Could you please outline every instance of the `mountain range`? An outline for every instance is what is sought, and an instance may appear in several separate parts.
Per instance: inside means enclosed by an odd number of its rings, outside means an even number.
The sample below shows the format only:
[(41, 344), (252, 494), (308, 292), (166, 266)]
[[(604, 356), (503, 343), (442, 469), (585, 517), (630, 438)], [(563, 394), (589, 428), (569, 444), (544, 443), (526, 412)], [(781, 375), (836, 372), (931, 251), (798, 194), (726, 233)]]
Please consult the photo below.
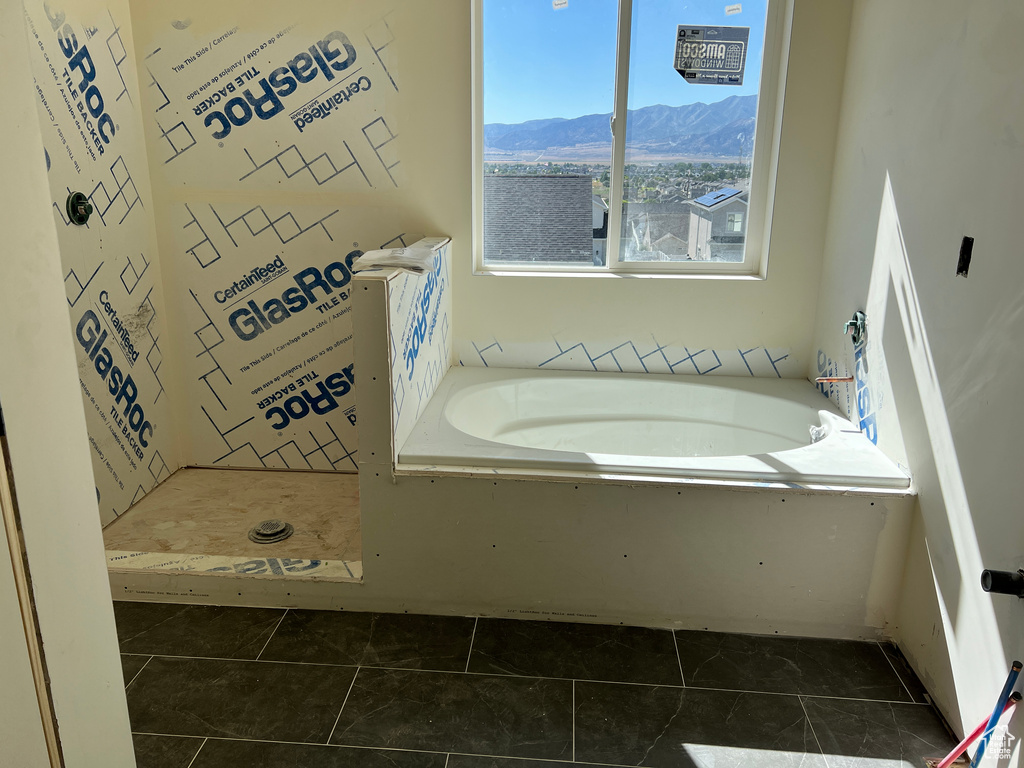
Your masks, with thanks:
[[(716, 156), (736, 156), (742, 153), (749, 153), (752, 146), (757, 105), (757, 95), (731, 97), (711, 104), (698, 103), (676, 107), (656, 105), (628, 111), (627, 124), (627, 146), (652, 152)], [(533, 120), (517, 124), (492, 123), (484, 126), (485, 151), (492, 154), (540, 151), (579, 146), (611, 145), (610, 113), (588, 115), (576, 118), (554, 118)]]

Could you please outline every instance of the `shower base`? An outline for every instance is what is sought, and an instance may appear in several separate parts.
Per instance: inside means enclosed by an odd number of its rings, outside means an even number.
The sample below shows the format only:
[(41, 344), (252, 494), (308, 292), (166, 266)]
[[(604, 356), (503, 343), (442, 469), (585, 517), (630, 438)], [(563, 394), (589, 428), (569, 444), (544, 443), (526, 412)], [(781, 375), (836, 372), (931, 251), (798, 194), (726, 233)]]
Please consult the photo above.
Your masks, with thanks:
[[(263, 578), (332, 581), (359, 581), (362, 577), (358, 481), (356, 474), (287, 471), (186, 468), (178, 471), (103, 529), (109, 570), (118, 572), (171, 571)], [(268, 519), (278, 519), (294, 525), (294, 535), (272, 544), (252, 542), (247, 535), (251, 528)]]

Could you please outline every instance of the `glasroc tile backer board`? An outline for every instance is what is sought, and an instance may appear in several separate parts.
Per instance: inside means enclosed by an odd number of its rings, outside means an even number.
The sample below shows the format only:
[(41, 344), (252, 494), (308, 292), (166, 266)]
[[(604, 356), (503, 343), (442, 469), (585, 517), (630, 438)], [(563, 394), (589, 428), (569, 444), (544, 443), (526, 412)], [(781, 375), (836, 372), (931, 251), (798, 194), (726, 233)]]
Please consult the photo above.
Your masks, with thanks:
[(144, 114), (156, 195), (167, 203), (157, 214), (161, 248), (174, 264), (174, 288), (167, 293), (176, 310), (181, 343), (183, 451), (187, 465), (357, 471), (357, 440), (350, 294), (353, 262), (364, 251), (414, 242), (401, 196), (407, 194), (397, 108), (401, 83), (394, 65), (395, 40), (389, 7), (361, 4), (242, 5), (187, 1), (171, 5), (148, 5), (135, 14), (136, 52), (145, 69)]
[[(167, 390), (167, 324), (156, 245), (142, 118), (126, 1), (54, 3), (26, 0), (25, 7), (30, 54), (48, 178), (65, 279), (67, 307), (76, 350), (99, 507), (104, 523), (114, 518), (177, 468), (176, 432)], [(65, 204), (72, 191), (84, 193), (94, 211), (84, 225), (73, 225)]]

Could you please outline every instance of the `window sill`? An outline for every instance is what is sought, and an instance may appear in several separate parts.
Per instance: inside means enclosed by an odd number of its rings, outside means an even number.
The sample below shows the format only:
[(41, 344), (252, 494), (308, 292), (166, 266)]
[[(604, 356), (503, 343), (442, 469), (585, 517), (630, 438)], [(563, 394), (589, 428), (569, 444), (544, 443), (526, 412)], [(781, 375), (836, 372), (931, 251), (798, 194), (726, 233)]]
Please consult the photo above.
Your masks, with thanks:
[(603, 268), (596, 268), (592, 270), (551, 268), (539, 270), (535, 269), (515, 269), (483, 268), (473, 270), (473, 276), (504, 277), (561, 277), (593, 279), (625, 279), (629, 278), (652, 279), (715, 280), (742, 281), (764, 281), (767, 277), (758, 273), (696, 272), (632, 271), (621, 269), (613, 271)]

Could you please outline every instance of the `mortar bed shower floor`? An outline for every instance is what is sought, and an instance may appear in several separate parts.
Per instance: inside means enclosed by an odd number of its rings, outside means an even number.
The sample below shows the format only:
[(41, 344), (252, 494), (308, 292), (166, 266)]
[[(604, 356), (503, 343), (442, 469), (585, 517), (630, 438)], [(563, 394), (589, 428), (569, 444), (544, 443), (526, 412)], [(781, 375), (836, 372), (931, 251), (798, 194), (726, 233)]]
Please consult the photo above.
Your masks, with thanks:
[[(348, 564), (331, 572), (346, 580), (360, 577), (361, 545), (359, 519), (358, 478), (356, 474), (188, 468), (179, 470), (104, 529), (104, 541), (111, 567), (150, 570), (217, 570), (272, 576), (287, 566), (291, 575), (325, 576), (322, 565), (310, 567), (309, 562)], [(271, 544), (259, 544), (248, 539), (248, 530), (266, 519), (281, 519), (294, 525), (295, 533), (286, 540)]]

